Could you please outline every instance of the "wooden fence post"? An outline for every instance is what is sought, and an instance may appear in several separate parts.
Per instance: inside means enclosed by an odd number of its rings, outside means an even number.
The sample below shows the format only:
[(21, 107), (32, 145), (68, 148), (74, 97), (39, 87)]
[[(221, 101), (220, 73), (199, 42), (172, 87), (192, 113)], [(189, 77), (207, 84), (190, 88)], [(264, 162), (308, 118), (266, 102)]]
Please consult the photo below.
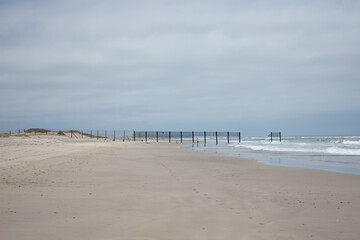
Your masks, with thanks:
[(181, 144), (182, 142), (183, 138), (182, 140), (183, 136), (182, 131), (180, 132)]
[(218, 145), (218, 132), (216, 130), (216, 145)]
[(135, 130), (133, 130), (133, 134), (134, 142), (136, 141)]
[(147, 131), (145, 131), (145, 141), (147, 144)]
[(241, 132), (237, 133), (239, 134), (239, 143), (241, 143)]
[(204, 146), (206, 146), (206, 131), (204, 131)]
[(171, 143), (171, 131), (169, 131), (169, 143)]
[(227, 141), (229, 145), (230, 140), (230, 136), (228, 131), (227, 134)]
[(158, 136), (158, 130), (156, 133), (156, 140), (158, 143), (158, 138), (159, 134)]

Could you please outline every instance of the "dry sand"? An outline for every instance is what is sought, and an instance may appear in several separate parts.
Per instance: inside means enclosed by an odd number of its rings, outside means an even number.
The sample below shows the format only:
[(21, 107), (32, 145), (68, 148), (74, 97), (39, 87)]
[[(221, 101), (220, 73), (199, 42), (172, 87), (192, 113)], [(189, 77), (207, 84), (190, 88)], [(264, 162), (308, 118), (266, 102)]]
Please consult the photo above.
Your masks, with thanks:
[(0, 239), (32, 239), (36, 240), (49, 239), (182, 239), (340, 239), (360, 239), (360, 176), (306, 169), (268, 166), (249, 159), (241, 159), (180, 149), (180, 145), (165, 143), (129, 143), (83, 139), (76, 140), (58, 136), (34, 136), (30, 138), (20, 137), (0, 138)]

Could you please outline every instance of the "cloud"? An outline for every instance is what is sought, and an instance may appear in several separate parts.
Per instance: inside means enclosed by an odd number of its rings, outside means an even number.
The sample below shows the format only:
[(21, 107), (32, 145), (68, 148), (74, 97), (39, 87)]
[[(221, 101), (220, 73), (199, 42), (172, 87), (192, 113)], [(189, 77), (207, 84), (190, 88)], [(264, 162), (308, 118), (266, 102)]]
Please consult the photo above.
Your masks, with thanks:
[(222, 1), (143, 1), (134, 3), (126, 1), (12, 1), (0, 3), (0, 107), (5, 111), (0, 116), (1, 121), (8, 123), (14, 119), (30, 118), (41, 123), (40, 114), (56, 119), (60, 114), (67, 125), (86, 124), (86, 118), (91, 116), (93, 124), (105, 121), (111, 125), (121, 124), (131, 127), (132, 122), (140, 126), (155, 122), (171, 123), (175, 126), (193, 123), (207, 123), (210, 127), (233, 121), (264, 121), (282, 118), (340, 111), (360, 111), (360, 85), (358, 81), (360, 60), (359, 3), (355, 1)]

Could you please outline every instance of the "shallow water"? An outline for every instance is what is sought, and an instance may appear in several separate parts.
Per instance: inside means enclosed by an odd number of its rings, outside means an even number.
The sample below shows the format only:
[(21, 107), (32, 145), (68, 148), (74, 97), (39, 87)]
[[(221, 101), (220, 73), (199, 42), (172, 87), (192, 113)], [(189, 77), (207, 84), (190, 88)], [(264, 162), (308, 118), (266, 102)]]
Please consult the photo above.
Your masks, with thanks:
[(226, 145), (224, 140), (219, 145), (215, 145), (215, 141), (208, 140), (205, 148), (201, 143), (186, 147), (191, 148), (195, 151), (201, 151), (214, 153), (237, 157), (254, 159), (266, 164), (284, 166), (311, 168), (351, 174), (360, 174), (360, 136), (301, 136), (299, 137), (284, 137), (281, 142), (277, 139), (271, 142), (269, 138), (263, 137), (249, 137), (242, 139), (241, 144), (237, 141), (233, 141)]

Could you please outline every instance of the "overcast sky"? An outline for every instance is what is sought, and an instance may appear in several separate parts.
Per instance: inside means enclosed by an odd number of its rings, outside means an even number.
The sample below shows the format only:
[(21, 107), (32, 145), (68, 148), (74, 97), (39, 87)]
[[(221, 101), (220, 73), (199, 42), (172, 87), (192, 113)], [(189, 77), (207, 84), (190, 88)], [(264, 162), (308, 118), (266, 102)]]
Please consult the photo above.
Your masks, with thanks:
[(167, 130), (238, 130), (250, 135), (265, 135), (269, 132), (280, 130), (286, 135), (317, 134), (360, 134), (360, 1), (303, 0), (295, 1), (238, 1), (234, 0), (150, 1), (96, 1), (70, 0), (66, 1), (16, 0), (0, 0), (0, 129), (39, 127), (58, 129), (120, 129)]

